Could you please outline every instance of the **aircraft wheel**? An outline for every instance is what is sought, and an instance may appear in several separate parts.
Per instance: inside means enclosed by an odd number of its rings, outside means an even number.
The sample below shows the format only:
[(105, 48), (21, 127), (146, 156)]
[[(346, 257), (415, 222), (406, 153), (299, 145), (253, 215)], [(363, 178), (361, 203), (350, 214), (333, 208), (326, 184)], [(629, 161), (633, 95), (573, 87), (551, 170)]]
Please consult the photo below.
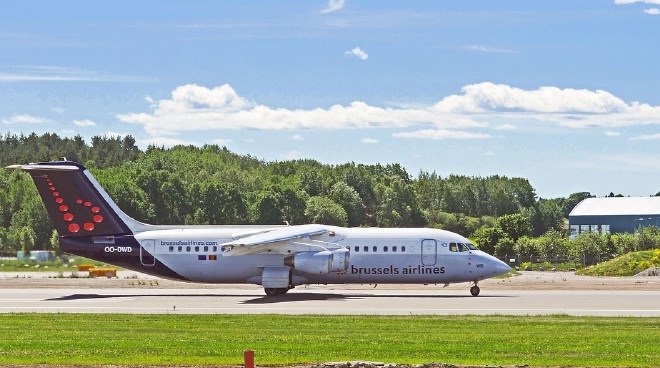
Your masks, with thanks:
[(287, 288), (264, 288), (264, 290), (267, 296), (273, 296), (282, 295), (287, 293), (289, 289)]
[(480, 288), (479, 287), (475, 285), (470, 288), (470, 292), (472, 296), (478, 296), (480, 292)]

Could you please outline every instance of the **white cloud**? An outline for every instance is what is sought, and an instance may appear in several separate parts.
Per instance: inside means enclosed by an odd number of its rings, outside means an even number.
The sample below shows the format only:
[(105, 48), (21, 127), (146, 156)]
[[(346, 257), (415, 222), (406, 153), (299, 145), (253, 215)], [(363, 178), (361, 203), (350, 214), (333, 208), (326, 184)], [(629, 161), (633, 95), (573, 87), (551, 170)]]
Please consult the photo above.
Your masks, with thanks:
[(501, 125), (500, 125), (493, 128), (493, 129), (498, 130), (504, 131), (508, 131), (517, 129), (517, 127), (516, 126), (511, 124), (506, 123)]
[(83, 127), (89, 127), (96, 126), (96, 123), (90, 120), (86, 119), (87, 120), (73, 120), (73, 122), (76, 126)]
[(410, 132), (395, 133), (391, 135), (396, 138), (407, 138), (430, 139), (434, 140), (457, 139), (485, 139), (492, 138), (492, 136), (484, 133), (474, 133), (462, 131), (439, 129), (434, 130), (432, 129), (427, 129), (425, 130), (421, 130)]
[(291, 139), (294, 140), (301, 141), (305, 139), (301, 136), (297, 134), (295, 134), (291, 136)]
[(356, 101), (346, 105), (333, 105), (328, 108), (292, 109), (266, 106), (242, 97), (229, 85), (211, 88), (194, 85), (182, 85), (173, 90), (170, 98), (153, 102), (150, 113), (135, 113), (121, 114), (116, 117), (123, 122), (143, 125), (146, 132), (151, 136), (172, 135), (182, 131), (238, 130), (245, 129), (268, 130), (287, 130), (322, 129), (329, 130), (374, 128), (405, 128), (416, 127), (417, 131), (408, 133), (419, 137), (420, 131), (426, 131), (423, 135), (430, 139), (455, 138), (489, 139), (491, 135), (465, 131), (472, 129), (489, 128), (502, 131), (512, 130), (521, 125), (547, 124), (573, 128), (599, 127), (611, 130), (623, 127), (646, 125), (660, 125), (660, 107), (638, 102), (628, 103), (606, 91), (550, 87), (526, 90), (505, 85), (485, 82), (464, 86), (461, 93), (444, 97), (435, 104), (428, 106), (379, 107)]
[(355, 48), (345, 52), (345, 55), (354, 56), (362, 60), (367, 60), (368, 58), (368, 54), (359, 47), (355, 47)]
[(7, 119), (2, 120), (4, 124), (39, 124), (48, 123), (52, 121), (46, 118), (32, 116), (27, 114), (15, 114)]
[(632, 140), (660, 140), (660, 133), (656, 133), (658, 134), (647, 135), (643, 135), (631, 138), (629, 139)]
[(510, 49), (493, 47), (480, 45), (469, 45), (471, 46), (466, 46), (465, 49), (472, 51), (487, 53), (509, 53), (507, 54), (515, 53), (515, 51)]
[(303, 158), (303, 154), (301, 152), (293, 150), (286, 153), (282, 158), (286, 160), (297, 160)]
[(638, 3), (649, 4), (653, 4), (660, 5), (660, 0), (615, 0), (614, 3), (618, 5), (624, 5)]
[(194, 85), (184, 85), (176, 88), (169, 99), (160, 100), (155, 104), (151, 113), (133, 113), (116, 115), (120, 122), (142, 124), (150, 135), (172, 134), (179, 131), (239, 129), (278, 130), (307, 129), (326, 129), (330, 130), (354, 128), (381, 127), (405, 127), (417, 124), (429, 124), (443, 128), (465, 128), (486, 127), (487, 123), (474, 121), (470, 118), (451, 113), (440, 112), (432, 107), (420, 108), (397, 108), (372, 106), (360, 101), (355, 101), (346, 106), (334, 105), (326, 109), (318, 108), (305, 110), (297, 109), (272, 108), (252, 102), (239, 96), (229, 84), (210, 89)]
[(368, 137), (366, 137), (361, 139), (361, 142), (367, 144), (376, 144), (380, 142), (378, 141), (380, 140)]
[(660, 15), (660, 9), (658, 8), (650, 8), (648, 9), (644, 9), (644, 12), (651, 15)]
[(108, 74), (96, 71), (65, 67), (53, 66), (16, 66), (14, 67), (8, 67), (3, 71), (0, 70), (0, 82), (37, 82), (41, 81), (58, 82), (68, 82), (72, 81), (81, 82), (119, 82), (123, 83), (142, 82), (152, 82), (152, 79), (141, 77)]
[(233, 140), (229, 139), (218, 138), (212, 140), (211, 143), (223, 146), (229, 145), (228, 144), (233, 142)]
[(322, 10), (321, 13), (331, 13), (340, 10), (344, 7), (345, 3), (345, 0), (328, 0), (328, 4), (327, 8)]
[(621, 135), (621, 133), (620, 132), (612, 131), (605, 131), (605, 136), (612, 137), (616, 137)]

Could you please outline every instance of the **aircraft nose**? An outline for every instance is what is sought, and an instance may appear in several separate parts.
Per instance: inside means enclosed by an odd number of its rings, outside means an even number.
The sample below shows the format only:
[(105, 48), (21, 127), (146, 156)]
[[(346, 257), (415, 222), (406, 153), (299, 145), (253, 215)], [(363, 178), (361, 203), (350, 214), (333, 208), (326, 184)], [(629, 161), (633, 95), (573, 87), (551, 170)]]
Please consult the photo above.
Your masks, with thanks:
[(494, 267), (497, 273), (495, 274), (499, 275), (504, 274), (510, 272), (511, 268), (511, 267), (504, 262), (498, 259), (494, 260)]

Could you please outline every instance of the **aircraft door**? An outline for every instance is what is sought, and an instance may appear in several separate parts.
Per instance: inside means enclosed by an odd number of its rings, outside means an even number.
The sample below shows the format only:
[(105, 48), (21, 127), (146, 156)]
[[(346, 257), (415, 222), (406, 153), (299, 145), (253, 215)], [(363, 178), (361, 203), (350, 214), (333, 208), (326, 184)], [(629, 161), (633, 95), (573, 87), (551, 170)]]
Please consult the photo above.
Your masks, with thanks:
[(421, 251), (422, 265), (427, 266), (431, 266), (436, 264), (437, 248), (437, 244), (436, 240), (428, 239), (422, 240)]
[(144, 240), (141, 242), (140, 255), (140, 260), (143, 266), (155, 266), (155, 240)]

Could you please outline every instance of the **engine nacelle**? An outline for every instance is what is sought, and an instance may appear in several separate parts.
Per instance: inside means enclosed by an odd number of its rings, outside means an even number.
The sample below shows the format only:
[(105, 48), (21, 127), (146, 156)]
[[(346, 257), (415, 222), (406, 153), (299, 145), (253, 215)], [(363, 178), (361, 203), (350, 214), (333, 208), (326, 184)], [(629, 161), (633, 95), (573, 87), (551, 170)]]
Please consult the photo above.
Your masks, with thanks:
[(312, 274), (326, 274), (332, 272), (340, 272), (348, 269), (349, 261), (349, 253), (348, 249), (337, 249), (339, 250), (329, 251), (330, 250), (315, 252), (301, 252), (284, 259), (284, 264), (289, 267), (296, 270)]

